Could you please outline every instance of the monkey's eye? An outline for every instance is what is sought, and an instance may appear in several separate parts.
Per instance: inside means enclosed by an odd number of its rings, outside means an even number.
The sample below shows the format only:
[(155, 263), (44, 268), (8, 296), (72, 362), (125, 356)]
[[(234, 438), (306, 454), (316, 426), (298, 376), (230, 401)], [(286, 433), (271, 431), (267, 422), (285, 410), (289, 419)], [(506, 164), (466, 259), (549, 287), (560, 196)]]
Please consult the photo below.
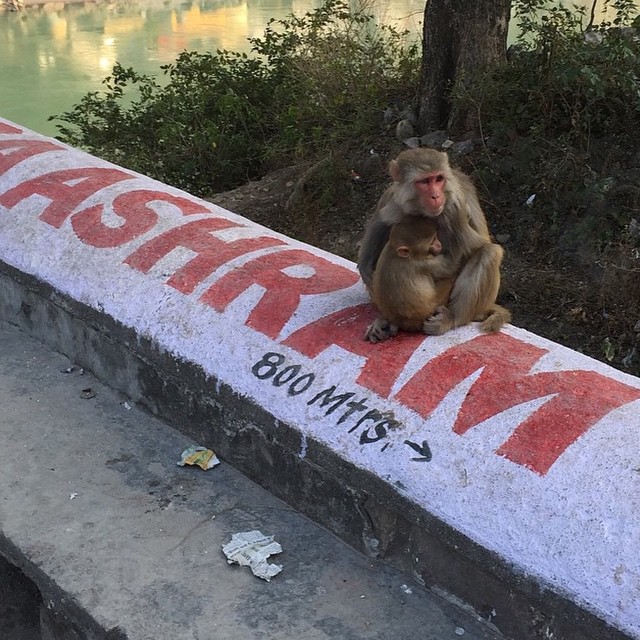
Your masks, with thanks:
[(436, 183), (440, 183), (444, 182), (445, 178), (444, 175), (440, 174), (435, 177), (435, 179)]

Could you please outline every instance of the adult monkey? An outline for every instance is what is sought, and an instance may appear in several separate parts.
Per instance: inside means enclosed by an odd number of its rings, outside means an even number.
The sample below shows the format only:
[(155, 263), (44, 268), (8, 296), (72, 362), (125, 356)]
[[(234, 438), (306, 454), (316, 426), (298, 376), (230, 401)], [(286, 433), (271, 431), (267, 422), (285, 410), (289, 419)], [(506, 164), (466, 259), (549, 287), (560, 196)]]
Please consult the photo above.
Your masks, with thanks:
[[(450, 167), (447, 154), (432, 149), (419, 148), (402, 151), (389, 167), (393, 182), (383, 194), (371, 219), (367, 225), (358, 258), (358, 269), (369, 292), (378, 259), (388, 239), (391, 226), (409, 215), (422, 216), (435, 219), (438, 225), (438, 237), (443, 246), (442, 258), (443, 272), (436, 277), (456, 277), (448, 304), (424, 321), (422, 329), (425, 334), (437, 335), (475, 320), (482, 320), (481, 330), (485, 332), (498, 331), (510, 318), (510, 312), (495, 303), (500, 284), (500, 267), (503, 255), (503, 247), (491, 242), (486, 221), (479, 203), (475, 187), (468, 176)], [(379, 340), (389, 336), (389, 324), (379, 319), (367, 330), (376, 332)]]

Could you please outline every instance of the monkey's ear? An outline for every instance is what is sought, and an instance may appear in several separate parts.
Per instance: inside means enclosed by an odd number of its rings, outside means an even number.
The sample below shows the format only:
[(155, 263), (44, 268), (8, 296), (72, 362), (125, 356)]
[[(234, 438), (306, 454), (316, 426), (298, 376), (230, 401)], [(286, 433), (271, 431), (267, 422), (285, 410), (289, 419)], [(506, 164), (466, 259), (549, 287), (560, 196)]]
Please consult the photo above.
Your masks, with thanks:
[(396, 182), (401, 182), (401, 178), (402, 178), (400, 170), (399, 163), (395, 159), (390, 161), (389, 166), (389, 172), (392, 178)]
[(401, 245), (396, 248), (397, 255), (402, 258), (407, 258), (410, 256), (410, 252), (408, 247), (404, 245)]

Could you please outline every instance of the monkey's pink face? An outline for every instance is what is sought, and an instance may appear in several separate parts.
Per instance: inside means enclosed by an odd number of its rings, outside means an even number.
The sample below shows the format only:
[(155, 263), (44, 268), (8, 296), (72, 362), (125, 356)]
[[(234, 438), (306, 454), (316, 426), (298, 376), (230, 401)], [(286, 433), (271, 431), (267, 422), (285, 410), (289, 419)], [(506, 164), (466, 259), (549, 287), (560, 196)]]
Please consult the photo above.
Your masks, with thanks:
[(445, 189), (446, 181), (445, 175), (437, 171), (419, 176), (414, 182), (420, 201), (423, 206), (425, 214), (430, 217), (434, 217), (440, 215), (444, 208), (446, 201)]

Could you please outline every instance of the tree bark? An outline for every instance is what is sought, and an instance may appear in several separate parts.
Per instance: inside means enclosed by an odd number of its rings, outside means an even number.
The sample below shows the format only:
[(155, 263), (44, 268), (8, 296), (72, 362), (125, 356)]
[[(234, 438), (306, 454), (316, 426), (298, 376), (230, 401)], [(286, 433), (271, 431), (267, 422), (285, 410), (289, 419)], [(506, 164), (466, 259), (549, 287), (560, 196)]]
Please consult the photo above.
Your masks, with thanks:
[(461, 132), (475, 128), (475, 115), (470, 107), (454, 110), (450, 98), (450, 92), (456, 82), (464, 82), (464, 78), (471, 78), (505, 59), (511, 0), (427, 0), (424, 14), (422, 71), (419, 108), (419, 126), (423, 133), (436, 129), (448, 129), (454, 132)]

